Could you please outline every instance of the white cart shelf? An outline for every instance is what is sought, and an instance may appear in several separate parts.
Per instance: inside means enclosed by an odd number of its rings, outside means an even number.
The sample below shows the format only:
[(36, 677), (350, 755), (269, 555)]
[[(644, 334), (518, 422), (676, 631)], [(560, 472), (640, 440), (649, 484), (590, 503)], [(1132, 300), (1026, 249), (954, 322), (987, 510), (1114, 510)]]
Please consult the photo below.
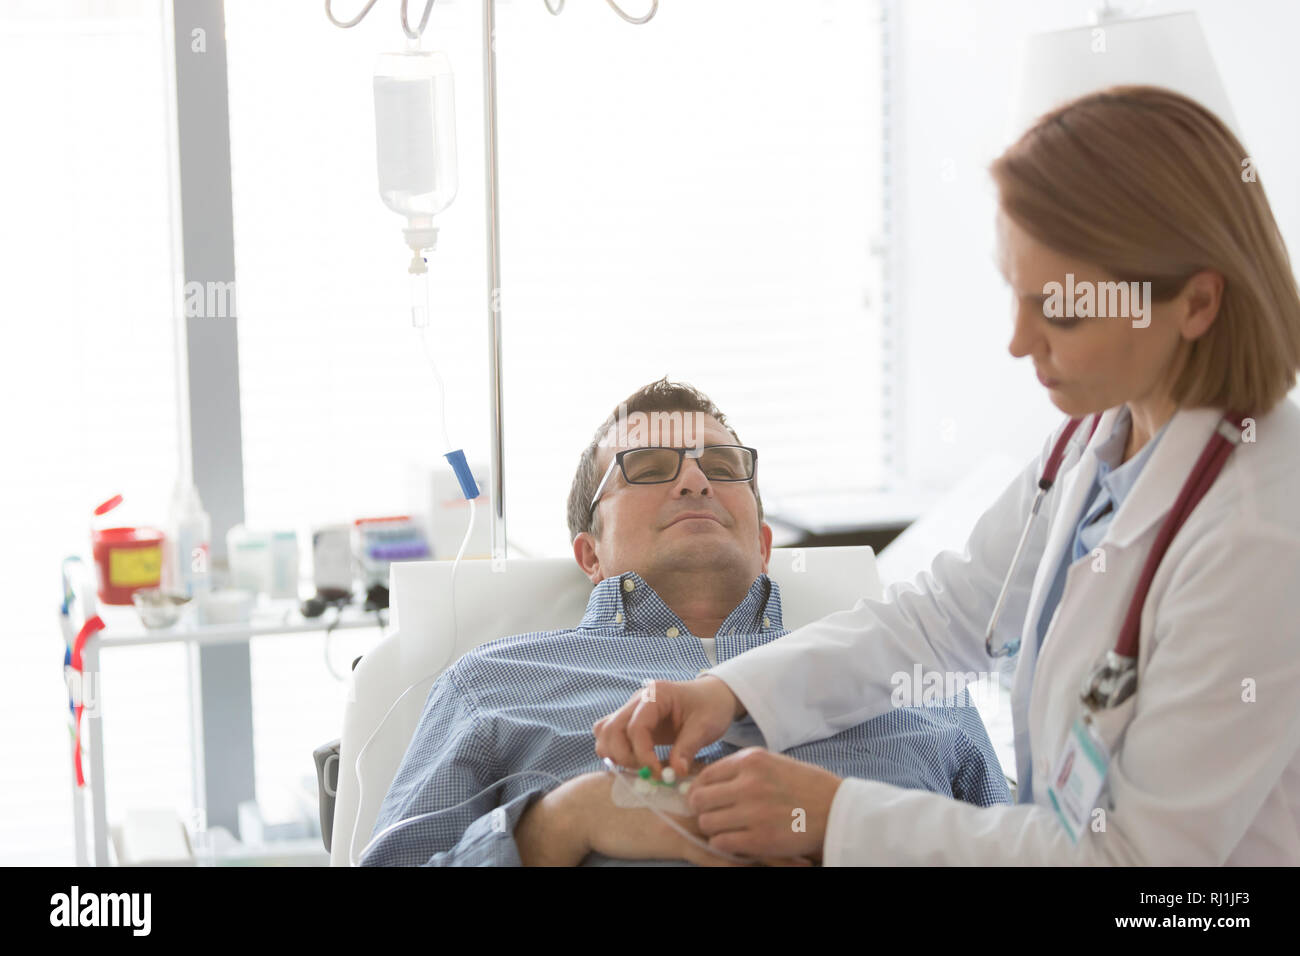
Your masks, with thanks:
[[(177, 625), (164, 629), (144, 629), (134, 608), (98, 605), (91, 574), (81, 561), (65, 561), (63, 575), (64, 601), (59, 618), (66, 646), (70, 649), (84, 622), (98, 613), (105, 627), (87, 640), (82, 655), (83, 673), (94, 675), (96, 694), (103, 695), (100, 654), (113, 648), (178, 643), (195, 647), (248, 641), (254, 638), (384, 627), (376, 614), (351, 605), (339, 612), (330, 609), (320, 618), (308, 619), (301, 615), (294, 600), (271, 601), (255, 608), (248, 623), (200, 626), (194, 622), (191, 608)], [(87, 709), (82, 716), (84, 786), (77, 786), (75, 768), (70, 765), (77, 865), (107, 866), (112, 862), (109, 853), (110, 832), (106, 812), (106, 785), (103, 754), (104, 729), (102, 716)], [(69, 760), (75, 760), (74, 745), (70, 739)], [(202, 754), (193, 754), (193, 759), (201, 762)], [(196, 747), (203, 734), (195, 733)], [(196, 803), (202, 801), (202, 794), (195, 794)]]

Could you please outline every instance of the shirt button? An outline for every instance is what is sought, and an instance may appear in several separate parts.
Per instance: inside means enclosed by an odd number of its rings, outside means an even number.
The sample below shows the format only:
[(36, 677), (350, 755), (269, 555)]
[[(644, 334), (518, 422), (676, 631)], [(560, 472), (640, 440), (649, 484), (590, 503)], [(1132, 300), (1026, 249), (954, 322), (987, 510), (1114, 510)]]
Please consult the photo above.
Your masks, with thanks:
[(675, 626), (670, 626), (666, 631), (666, 636), (670, 638), (674, 638), (679, 637), (680, 633), (679, 629)]
[(624, 579), (622, 586), (624, 591), (629, 592), (633, 591), (636, 585), (634, 581), (630, 579)]
[(620, 611), (616, 613), (614, 618), (615, 622), (621, 624), (624, 620), (624, 614)]
[(770, 617), (764, 616), (762, 620), (763, 627), (767, 628), (771, 626)]

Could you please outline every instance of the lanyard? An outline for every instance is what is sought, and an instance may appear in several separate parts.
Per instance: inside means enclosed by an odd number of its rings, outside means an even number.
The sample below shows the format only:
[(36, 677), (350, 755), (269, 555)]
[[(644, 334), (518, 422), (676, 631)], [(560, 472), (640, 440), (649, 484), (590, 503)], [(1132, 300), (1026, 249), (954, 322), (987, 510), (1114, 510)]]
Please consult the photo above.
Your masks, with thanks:
[[(1153, 578), (1173, 538), (1217, 478), (1232, 451), (1241, 443), (1244, 415), (1228, 412), (1220, 420), (1165, 518), (1144, 564), (1114, 648), (1107, 651), (1090, 673), (1081, 694), (1084, 705), (1091, 711), (1118, 706), (1136, 690), (1140, 618)], [(1065, 453), (1066, 445), (1082, 419), (1072, 419), (1063, 430), (1046, 462), (1036, 495), (986, 631), (986, 648), (991, 657), (1008, 656), (1019, 650), (1019, 638), (1000, 647), (994, 647), (993, 637), (998, 619), (1034, 519), (1043, 499), (1054, 483)], [(1093, 422), (1090, 440), (1100, 419), (1098, 414)]]

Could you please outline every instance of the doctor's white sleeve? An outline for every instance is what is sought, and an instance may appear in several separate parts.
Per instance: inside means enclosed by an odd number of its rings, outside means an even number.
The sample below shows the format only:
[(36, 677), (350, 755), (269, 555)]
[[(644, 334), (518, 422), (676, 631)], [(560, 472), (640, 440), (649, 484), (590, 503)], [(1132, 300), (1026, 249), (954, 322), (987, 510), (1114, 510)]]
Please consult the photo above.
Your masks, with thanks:
[[(894, 691), (910, 688), (918, 695), (912, 702), (922, 704), (916, 673), (962, 674), (968, 682), (997, 668), (985, 650), (985, 631), (1037, 488), (1038, 475), (1052, 436), (1040, 457), (1029, 464), (979, 519), (962, 554), (945, 551), (913, 583), (894, 584), (880, 601), (867, 599), (709, 669), (709, 673), (723, 680), (742, 702), (770, 750), (782, 751), (801, 743), (830, 736), (898, 706)], [(1035, 571), (1045, 545), (1052, 498), (1049, 494), (1036, 520), (1002, 611), (999, 628), (1002, 640), (1019, 640)]]
[(1129, 723), (1110, 762), (1104, 813), (1074, 846), (1051, 808), (1037, 804), (979, 809), (932, 793), (906, 790), (875, 781), (847, 778), (837, 791), (829, 816), (823, 856), (824, 864), (1031, 864), (1220, 865), (1226, 862), (1300, 864), (1300, 836), (1294, 810), (1296, 795), (1280, 781), (1295, 778), (1300, 739), (1300, 644), (1296, 628), (1300, 615), (1300, 528), (1269, 527), (1250, 515), (1250, 503), (1216, 519), (1223, 532), (1200, 537), (1179, 562), (1155, 608), (1152, 653), (1142, 674)]

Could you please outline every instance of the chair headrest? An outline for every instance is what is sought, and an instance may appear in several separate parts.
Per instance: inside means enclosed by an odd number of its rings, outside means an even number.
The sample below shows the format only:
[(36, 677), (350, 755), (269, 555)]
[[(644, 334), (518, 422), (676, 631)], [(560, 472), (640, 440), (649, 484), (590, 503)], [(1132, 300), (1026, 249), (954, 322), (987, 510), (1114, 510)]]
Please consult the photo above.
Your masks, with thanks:
[[(421, 661), (409, 660), (410, 666), (442, 666), (481, 643), (514, 634), (574, 627), (583, 615), (593, 586), (571, 558), (504, 560), (465, 560), (458, 566), (453, 583), (451, 561), (395, 562), (390, 573), (392, 626), (406, 633), (431, 635), (430, 642), (419, 642)], [(862, 597), (878, 598), (881, 589), (870, 547), (837, 547), (831, 548), (773, 549), (767, 573), (780, 587), (785, 628), (791, 630), (831, 613), (852, 606)]]

